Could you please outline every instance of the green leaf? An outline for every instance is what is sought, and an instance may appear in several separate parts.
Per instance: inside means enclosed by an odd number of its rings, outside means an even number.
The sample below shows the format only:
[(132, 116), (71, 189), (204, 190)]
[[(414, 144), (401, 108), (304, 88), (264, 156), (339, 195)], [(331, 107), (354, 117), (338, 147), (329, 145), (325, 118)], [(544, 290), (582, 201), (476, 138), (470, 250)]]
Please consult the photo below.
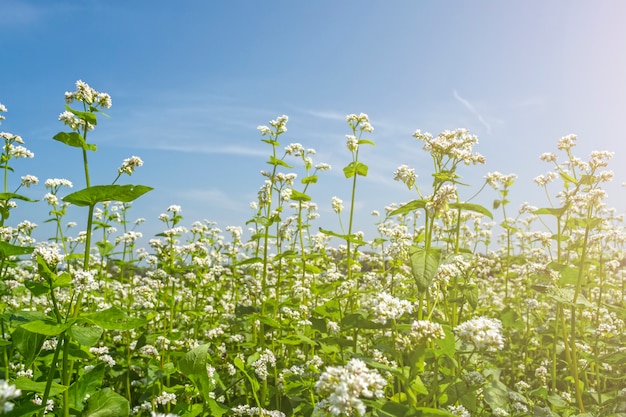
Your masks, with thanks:
[(484, 386), (484, 397), (485, 401), (492, 409), (499, 408), (507, 409), (507, 406), (509, 402), (509, 395), (507, 387), (503, 383), (496, 379), (493, 379)]
[(577, 182), (575, 178), (566, 173), (561, 171), (559, 173), (561, 177), (566, 184), (570, 183), (577, 184)]
[(352, 162), (345, 167), (344, 167), (343, 171), (346, 178), (350, 178), (356, 175), (367, 176), (368, 172), (368, 166), (360, 162)]
[[(32, 380), (25, 377), (19, 377), (14, 381), (14, 385), (19, 389), (23, 391), (35, 392), (40, 394), (44, 393), (46, 385), (45, 381), (40, 382), (36, 382)], [(50, 396), (53, 397), (60, 393), (64, 392), (69, 387), (62, 385), (53, 382), (51, 388), (50, 392)]]
[(311, 197), (310, 196), (306, 194), (292, 189), (291, 196), (290, 195), (291, 200), (296, 201), (310, 201), (311, 199)]
[(101, 202), (110, 201), (131, 202), (154, 188), (142, 185), (120, 185), (115, 184), (109, 185), (94, 186), (86, 188), (70, 194), (63, 198), (63, 201), (79, 206), (89, 206)]
[(13, 245), (13, 244), (4, 241), (0, 241), (0, 258), (6, 258), (12, 256), (18, 256), (32, 253), (35, 247)]
[(21, 326), (22, 328), (31, 332), (43, 335), (50, 336), (57, 336), (67, 330), (75, 321), (75, 319), (70, 319), (68, 322), (60, 324), (50, 321), (37, 320), (26, 323)]
[(28, 202), (36, 202), (39, 200), (34, 200), (22, 195), (14, 193), (8, 192), (2, 192), (4, 193), (0, 193), (0, 200), (6, 200), (15, 199)]
[(400, 403), (392, 401), (388, 401), (381, 407), (381, 411), (385, 413), (389, 416), (402, 417), (406, 416), (409, 411), (409, 407)]
[(178, 370), (193, 382), (204, 399), (207, 400), (211, 398), (210, 395), (215, 387), (215, 383), (209, 377), (207, 371), (207, 360), (209, 345), (205, 344), (197, 347), (186, 353), (182, 359), (178, 362)]
[(574, 299), (575, 293), (574, 289), (568, 288), (557, 288), (553, 287), (548, 290), (548, 296), (553, 299), (566, 305), (571, 306), (581, 306), (591, 308), (596, 307), (590, 302), (586, 298), (583, 294), (578, 294), (575, 304)]
[(370, 145), (375, 146), (375, 143), (372, 141), (364, 139), (357, 140), (359, 145), (366, 144)]
[(505, 309), (500, 313), (499, 318), (504, 328), (510, 328), (515, 329), (519, 331), (523, 331), (525, 327), (523, 319), (517, 312), (509, 307), (505, 307)]
[(108, 330), (129, 330), (138, 328), (145, 325), (147, 321), (143, 319), (129, 317), (128, 315), (117, 307), (114, 306), (106, 310), (96, 312), (82, 316), (87, 321)]
[(418, 209), (425, 209), (427, 202), (427, 200), (413, 200), (390, 212), (390, 215), (406, 214), (414, 211)]
[(37, 405), (30, 402), (26, 402), (17, 406), (11, 411), (3, 414), (4, 417), (31, 417), (39, 414), (40, 411), (44, 410), (45, 406), (43, 405)]
[(83, 410), (85, 400), (95, 394), (102, 385), (106, 365), (104, 363), (100, 363), (89, 371), (85, 373), (76, 381), (70, 386), (69, 393), (70, 406), (78, 410)]
[(98, 250), (101, 257), (105, 257), (110, 254), (111, 251), (115, 248), (114, 244), (108, 241), (99, 241), (95, 243), (98, 248)]
[(411, 246), (409, 253), (411, 269), (413, 276), (420, 291), (426, 291), (435, 275), (439, 267), (441, 259), (441, 254), (442, 252), (440, 248), (431, 248), (427, 251), (424, 247)]
[(48, 293), (51, 291), (50, 287), (46, 283), (35, 281), (26, 281), (25, 280), (24, 285), (32, 294), (36, 296), (40, 296)]
[(231, 409), (219, 403), (215, 400), (211, 398), (206, 398), (206, 402), (208, 405), (211, 412), (211, 416), (220, 417), (227, 413)]
[(253, 391), (258, 392), (260, 388), (260, 384), (259, 383), (256, 379), (251, 377), (245, 369), (245, 365), (240, 357), (236, 356), (233, 362), (234, 366), (242, 372), (246, 377), (250, 383)]
[(87, 408), (82, 415), (84, 417), (128, 417), (130, 412), (130, 407), (127, 399), (116, 393), (109, 388), (104, 388), (104, 389), (97, 391), (88, 399)]
[(301, 179), (301, 183), (304, 184), (312, 184), (317, 183), (318, 179), (318, 177), (317, 175), (313, 175), (311, 176), (305, 177)]
[(579, 184), (591, 186), (598, 182), (598, 177), (593, 175), (583, 174), (580, 179)]
[(478, 301), (478, 288), (476, 284), (466, 284), (461, 287), (461, 293), (473, 310), (477, 309)]
[(364, 245), (367, 243), (362, 240), (357, 238), (356, 235), (344, 235), (338, 234), (329, 230), (324, 230), (320, 226), (319, 231), (324, 234), (342, 239), (348, 241), (348, 240), (352, 243), (354, 243), (358, 245)]
[(482, 214), (488, 218), (493, 219), (493, 215), (489, 210), (482, 206), (477, 204), (465, 203), (450, 203), (449, 206), (452, 209), (459, 209), (469, 211), (471, 211)]
[(338, 321), (341, 317), (340, 303), (337, 298), (332, 298), (326, 302), (326, 303), (315, 308), (314, 312), (324, 317), (326, 317), (333, 321)]
[(95, 326), (81, 326), (77, 325), (70, 328), (68, 332), (74, 340), (75, 340), (81, 345), (90, 347), (95, 345), (102, 335), (103, 333), (103, 329), (99, 327)]
[(39, 354), (41, 348), (47, 337), (44, 335), (39, 333), (35, 333), (27, 330), (22, 327), (18, 327), (11, 333), (11, 339), (15, 348), (24, 358), (24, 363), (25, 367), (29, 368)]
[(566, 207), (561, 207), (559, 208), (539, 208), (533, 211), (533, 214), (542, 215), (552, 215), (556, 217), (560, 217), (565, 213), (566, 209)]
[(445, 337), (442, 339), (436, 339), (435, 342), (436, 345), (439, 349), (435, 353), (439, 351), (450, 358), (454, 358), (456, 351), (456, 342), (454, 333), (449, 325), (441, 325), (444, 331)]
[(71, 112), (72, 113), (80, 119), (93, 125), (97, 125), (97, 118), (95, 114), (91, 112), (78, 111), (66, 105), (65, 107), (67, 111)]
[(85, 150), (96, 151), (98, 147), (94, 144), (90, 144), (85, 141), (82, 135), (76, 132), (58, 132), (53, 138), (53, 139), (72, 147), (80, 148)]
[(271, 156), (270, 155), (270, 160), (266, 163), (275, 166), (280, 166), (288, 168), (292, 168), (292, 166), (286, 163), (284, 160), (276, 158), (277, 157)]

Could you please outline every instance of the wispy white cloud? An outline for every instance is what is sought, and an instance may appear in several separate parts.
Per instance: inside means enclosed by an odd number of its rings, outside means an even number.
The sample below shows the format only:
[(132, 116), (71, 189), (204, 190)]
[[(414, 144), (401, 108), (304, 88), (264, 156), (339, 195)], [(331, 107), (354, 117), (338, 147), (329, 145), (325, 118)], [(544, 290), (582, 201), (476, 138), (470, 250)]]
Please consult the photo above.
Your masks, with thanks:
[(303, 112), (311, 116), (323, 119), (329, 120), (342, 121), (346, 119), (346, 114), (341, 113), (339, 112), (329, 111), (307, 110)]
[(252, 149), (241, 146), (217, 146), (194, 144), (183, 145), (165, 144), (152, 144), (144, 147), (151, 149), (154, 149), (187, 153), (218, 154), (222, 154), (242, 156), (258, 156), (262, 157), (267, 155), (266, 151)]
[(491, 134), (491, 126), (476, 108), (473, 104), (466, 99), (460, 96), (456, 90), (453, 91), (454, 98), (466, 107), (472, 114), (476, 116), (479, 121), (486, 129), (488, 134)]

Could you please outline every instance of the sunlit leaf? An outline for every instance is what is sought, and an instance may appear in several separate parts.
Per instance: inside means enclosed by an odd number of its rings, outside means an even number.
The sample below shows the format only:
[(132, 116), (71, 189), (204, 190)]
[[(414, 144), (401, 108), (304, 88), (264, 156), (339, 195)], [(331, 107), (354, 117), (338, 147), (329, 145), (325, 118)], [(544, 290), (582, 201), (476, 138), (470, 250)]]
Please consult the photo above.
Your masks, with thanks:
[(493, 220), (493, 215), (489, 210), (482, 206), (477, 204), (465, 203), (450, 203), (449, 206), (452, 209), (459, 209), (479, 213)]
[(186, 353), (178, 363), (178, 369), (188, 378), (194, 383), (203, 398), (209, 399), (212, 392), (215, 387), (215, 383), (209, 377), (207, 371), (207, 363), (209, 344), (205, 344), (197, 347)]
[(112, 185), (106, 185), (94, 186), (86, 188), (70, 194), (64, 197), (63, 201), (79, 206), (89, 206), (101, 202), (110, 201), (131, 202), (154, 188), (142, 185), (120, 185), (114, 184)]
[(291, 196), (290, 195), (291, 200), (296, 201), (310, 201), (311, 199), (312, 198), (308, 195), (298, 191), (292, 189)]
[(82, 318), (91, 323), (108, 330), (127, 330), (136, 329), (146, 324), (146, 320), (137, 318), (133, 318), (128, 315), (117, 307), (113, 306), (106, 310), (99, 311), (81, 316)]
[(413, 276), (420, 291), (425, 291), (427, 290), (439, 267), (442, 253), (440, 248), (431, 248), (427, 251), (424, 247), (412, 246), (409, 250), (410, 265)]
[(97, 150), (97, 146), (94, 144), (87, 143), (84, 139), (82, 135), (77, 132), (59, 132), (52, 138), (69, 146), (79, 148), (86, 150), (95, 151)]
[(428, 201), (426, 200), (413, 200), (390, 212), (390, 215), (394, 215), (405, 214), (412, 212), (418, 209), (424, 209)]
[(128, 400), (122, 396), (116, 393), (109, 388), (104, 388), (97, 391), (88, 398), (86, 410), (82, 414), (83, 417), (127, 417), (130, 413), (130, 406)]
[(356, 175), (363, 176), (367, 176), (368, 172), (368, 166), (360, 162), (352, 162), (342, 169), (346, 178), (350, 178)]
[(266, 163), (275, 166), (280, 166), (288, 168), (292, 168), (292, 166), (286, 163), (284, 160), (276, 158), (277, 157), (271, 156), (270, 155), (270, 160)]

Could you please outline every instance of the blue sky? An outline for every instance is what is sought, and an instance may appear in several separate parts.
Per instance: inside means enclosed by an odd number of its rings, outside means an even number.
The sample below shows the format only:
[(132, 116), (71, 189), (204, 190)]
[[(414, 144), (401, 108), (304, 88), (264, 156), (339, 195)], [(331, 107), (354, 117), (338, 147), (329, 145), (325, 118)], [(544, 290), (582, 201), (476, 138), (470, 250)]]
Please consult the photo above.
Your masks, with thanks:
[[(69, 1), (1, 0), (0, 101), (10, 109), (0, 129), (21, 135), (36, 158), (16, 165), (17, 175), (34, 174), (43, 182), (24, 193), (36, 199), (44, 195), (43, 179), (57, 177), (73, 180), (76, 189), (84, 187), (80, 153), (50, 139), (64, 127), (56, 120), (64, 105), (63, 96), (80, 79), (112, 96), (113, 106), (90, 137), (100, 148), (90, 159), (94, 184), (111, 182), (122, 159), (137, 154), (145, 163), (128, 181), (156, 188), (136, 202), (131, 216), (148, 219), (141, 230), (147, 238), (162, 229), (156, 218), (171, 204), (182, 205), (185, 225), (207, 218), (223, 226), (242, 225), (253, 215), (249, 207), (264, 179), (259, 175), (270, 151), (255, 128), (285, 113), (290, 119), (282, 143), (298, 142), (317, 151), (314, 161), (330, 163), (334, 170), (323, 174), (310, 193), (319, 204), (323, 227), (339, 228), (329, 203), (332, 195), (349, 200), (350, 185), (341, 170), (350, 160), (343, 135), (349, 134), (345, 114), (366, 112), (375, 130), (370, 137), (378, 146), (363, 148), (360, 159), (370, 167), (370, 175), (359, 182), (356, 229), (374, 232), (370, 211), (418, 198), (392, 179), (397, 166), (405, 163), (415, 168), (423, 185), (430, 183), (431, 162), (410, 134), (417, 129), (434, 133), (463, 126), (479, 137), (478, 151), (487, 157), (487, 164), (460, 172), (473, 187), (461, 193), (467, 198), (479, 189), (487, 171), (519, 174), (511, 195), (515, 208), (525, 200), (538, 207), (547, 204), (542, 192), (531, 180), (551, 167), (537, 159), (541, 153), (556, 151), (557, 139), (573, 132), (579, 136), (576, 154), (586, 160), (591, 150), (615, 151), (610, 167), (615, 173), (614, 183), (608, 186), (610, 205), (625, 212), (626, 142), (624, 135), (626, 84), (626, 3), (621, 1), (527, 1), (521, 2), (469, 1), (221, 1)], [(12, 223), (26, 218), (42, 224), (48, 210), (42, 203), (16, 211)], [(479, 201), (488, 207), (496, 195), (486, 189)]]

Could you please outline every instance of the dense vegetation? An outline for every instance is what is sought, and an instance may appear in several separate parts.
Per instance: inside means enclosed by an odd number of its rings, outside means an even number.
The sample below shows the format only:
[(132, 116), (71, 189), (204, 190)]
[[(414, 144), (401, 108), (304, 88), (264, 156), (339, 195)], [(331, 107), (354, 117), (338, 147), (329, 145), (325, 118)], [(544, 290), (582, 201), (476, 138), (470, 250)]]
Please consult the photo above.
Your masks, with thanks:
[[(547, 203), (513, 210), (507, 201), (516, 176), (490, 172), (485, 183), (495, 190), (496, 199), (490, 209), (460, 198), (457, 188), (463, 186), (457, 167), (486, 162), (474, 149), (476, 137), (464, 130), (445, 131), (435, 136), (418, 131), (413, 135), (433, 161), (432, 188), (419, 189), (414, 168), (400, 165), (392, 178), (407, 185), (409, 203), (392, 205), (376, 215), (378, 237), (367, 237), (353, 229), (355, 197), (360, 179), (369, 173), (360, 151), (372, 145), (373, 128), (365, 114), (347, 116), (347, 165), (342, 169), (353, 190), (346, 203), (335, 197), (330, 204), (339, 217), (336, 230), (319, 229), (317, 206), (308, 194), (329, 165), (312, 161), (316, 152), (296, 143), (280, 147), (288, 119), (285, 115), (258, 129), (271, 154), (245, 238), (242, 227), (229, 226), (223, 231), (209, 220), (184, 226), (181, 207), (172, 205), (160, 216), (164, 231), (149, 241), (150, 249), (135, 247), (142, 219), (133, 220), (131, 202), (152, 189), (147, 186), (116, 183), (142, 165), (140, 157), (126, 158), (111, 184), (91, 185), (88, 158), (97, 147), (90, 140), (101, 112), (111, 106), (111, 98), (79, 81), (75, 92), (66, 93), (67, 106), (60, 118), (68, 130), (53, 136), (56, 141), (83, 151), (84, 187), (74, 192), (68, 179), (48, 178), (44, 200), (37, 202), (25, 195), (40, 179), (24, 174), (16, 187), (12, 161), (33, 156), (18, 135), (1, 132), (4, 187), (0, 197), (0, 287), (1, 299), (0, 412), (7, 415), (152, 416), (626, 416), (626, 365), (624, 247), (623, 217), (605, 206), (603, 184), (613, 178), (607, 167), (611, 152), (593, 152), (585, 162), (574, 155), (575, 135), (559, 139), (556, 153), (540, 155), (552, 170), (534, 181), (546, 189)], [(33, 240), (34, 222), (8, 225), (17, 203), (47, 204), (56, 232), (47, 242)], [(69, 205), (85, 208), (86, 228), (80, 232), (66, 216)], [(7, 110), (0, 104), (0, 120)]]

